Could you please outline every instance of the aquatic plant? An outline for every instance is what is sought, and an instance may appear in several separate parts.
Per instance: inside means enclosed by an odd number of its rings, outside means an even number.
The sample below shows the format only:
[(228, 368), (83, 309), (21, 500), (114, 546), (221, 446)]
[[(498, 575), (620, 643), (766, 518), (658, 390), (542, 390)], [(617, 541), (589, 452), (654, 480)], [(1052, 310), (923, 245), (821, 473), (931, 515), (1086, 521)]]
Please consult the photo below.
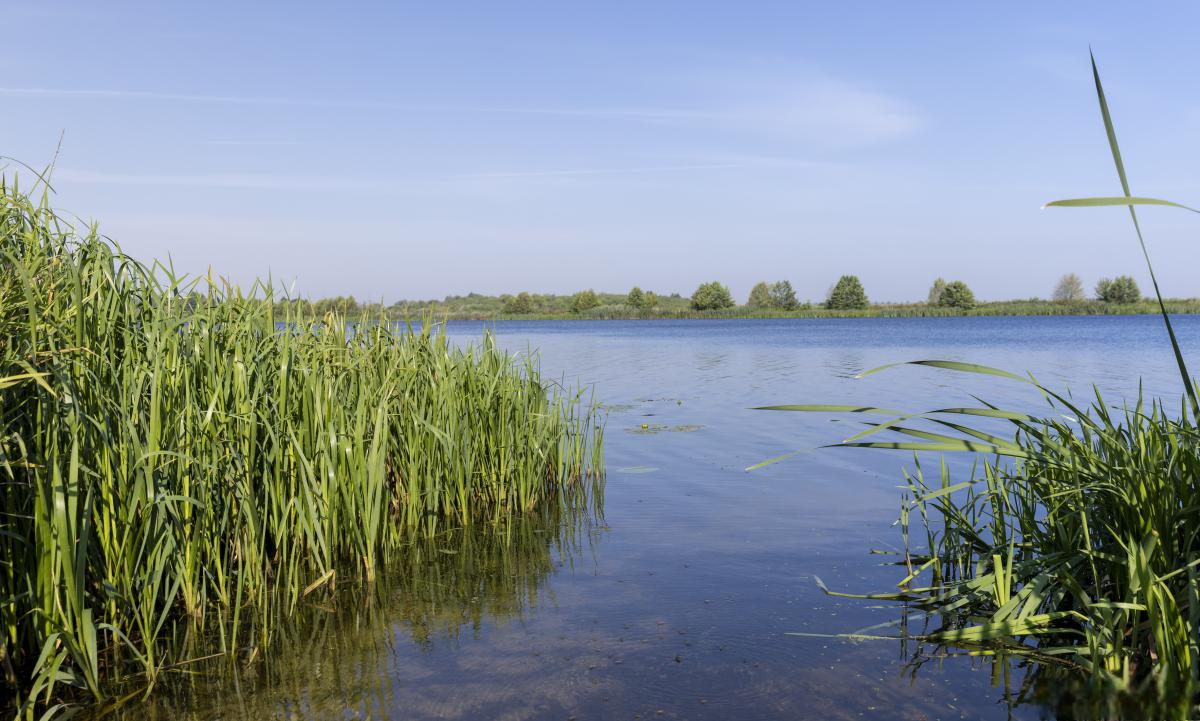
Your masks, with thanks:
[[(341, 717), (350, 708), (370, 717), (387, 718), (396, 713), (396, 694), (406, 687), (409, 694), (419, 694), (396, 664), (406, 638), (420, 649), (452, 648), (486, 628), (524, 622), (537, 607), (555, 602), (549, 579), (558, 567), (589, 561), (602, 523), (602, 497), (586, 484), (569, 489), (565, 503), (545, 505), (527, 514), (515, 515), (498, 524), (477, 524), (413, 538), (390, 556), (389, 568), (373, 584), (341, 583), (338, 589), (323, 588), (307, 596), (294, 611), (277, 610), (270, 622), (278, 631), (270, 650), (247, 663), (229, 664), (224, 657), (207, 658), (188, 665), (185, 673), (164, 674), (146, 702), (119, 707), (105, 717), (133, 721), (145, 719), (206, 719), (225, 717), (276, 717), (280, 707), (305, 707), (310, 718)], [(185, 636), (178, 641), (192, 657), (204, 656), (203, 639)]]
[[(1162, 298), (1135, 210), (1136, 205), (1184, 206), (1131, 194), (1099, 73), (1092, 59), (1093, 74), (1103, 122), (1123, 192), (1122, 196), (1054, 201), (1052, 207), (1127, 206), (1141, 247), (1185, 391), (1178, 410), (1155, 399), (1111, 409), (1097, 392), (1093, 403), (1085, 405), (1028, 377), (976, 364), (938, 360), (914, 361), (915, 365), (995, 377), (1028, 385), (1046, 400), (1050, 409), (1040, 416), (987, 404), (914, 413), (859, 406), (775, 405), (768, 410), (871, 414), (885, 417), (838, 445), (848, 447), (980, 454), (977, 473), (956, 483), (944, 464), (933, 479), (925, 477), (919, 461), (906, 478), (907, 493), (899, 521), (904, 541), (898, 590), (853, 596), (901, 602), (926, 614), (931, 629), (914, 637), (941, 647), (966, 647), (971, 654), (1024, 657), (1036, 668), (1064, 667), (1086, 677), (1091, 699), (1154, 698), (1156, 705), (1140, 707), (1147, 716), (1189, 717), (1200, 686), (1200, 425), (1200, 403)], [(883, 431), (900, 436), (892, 441), (871, 438)], [(995, 425), (1007, 424), (1009, 435)]]
[(578, 485), (595, 482), (601, 470), (601, 423), (583, 393), (542, 381), (535, 357), (512, 358), (486, 336), (480, 346), (457, 347), (428, 319), (417, 328), (329, 313), (319, 320), (276, 315), (271, 281), (257, 283), (247, 292), (210, 277), (187, 281), (168, 266), (139, 264), (90, 227), (78, 232), (49, 207), (47, 191), (36, 201), (12, 182), (0, 180), (0, 592), (0, 666), (5, 692), (27, 717), (81, 698), (105, 699), (115, 686), (148, 688), (168, 669), (189, 660), (164, 640), (185, 628), (212, 640), (212, 650), (233, 663), (266, 653), (276, 629), (272, 620), (290, 614), (305, 596), (345, 579), (371, 582), (386, 568), (390, 554), (415, 539), (452, 527), (503, 521), (568, 499)]

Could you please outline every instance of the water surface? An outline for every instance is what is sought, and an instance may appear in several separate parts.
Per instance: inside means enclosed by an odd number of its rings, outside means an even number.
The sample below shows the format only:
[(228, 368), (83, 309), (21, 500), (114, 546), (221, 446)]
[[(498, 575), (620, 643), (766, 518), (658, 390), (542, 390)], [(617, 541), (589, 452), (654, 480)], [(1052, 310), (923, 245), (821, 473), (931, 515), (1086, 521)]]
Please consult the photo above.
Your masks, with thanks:
[[(1180, 386), (1161, 320), (1151, 316), (1106, 317), (509, 322), (493, 325), (500, 344), (516, 353), (539, 348), (545, 375), (591, 386), (608, 409), (607, 478), (602, 517), (536, 518), (519, 525), (508, 542), (458, 533), (420, 551), (372, 590), (302, 614), (278, 658), (246, 672), (236, 685), (197, 674), (136, 710), (139, 716), (458, 719), (973, 719), (1038, 718), (1045, 710), (1013, 703), (1022, 674), (959, 657), (914, 668), (909, 651), (893, 641), (859, 643), (790, 633), (842, 633), (898, 618), (898, 609), (827, 597), (816, 587), (816, 576), (834, 590), (886, 591), (901, 575), (868, 549), (896, 549), (900, 474), (913, 457), (880, 451), (815, 450), (749, 474), (742, 469), (768, 457), (834, 442), (859, 430), (844, 418), (752, 411), (751, 406), (791, 402), (863, 403), (912, 410), (974, 404), (972, 392), (1002, 405), (1038, 407), (1040, 400), (1019, 383), (908, 366), (859, 380), (854, 374), (885, 363), (926, 358), (961, 360), (1034, 373), (1042, 383), (1087, 397), (1094, 382), (1110, 403), (1135, 396), (1141, 378), (1146, 393), (1179, 401)], [(1176, 329), (1191, 358), (1200, 350), (1200, 317), (1180, 317)], [(454, 338), (478, 339), (484, 323), (450, 323)]]

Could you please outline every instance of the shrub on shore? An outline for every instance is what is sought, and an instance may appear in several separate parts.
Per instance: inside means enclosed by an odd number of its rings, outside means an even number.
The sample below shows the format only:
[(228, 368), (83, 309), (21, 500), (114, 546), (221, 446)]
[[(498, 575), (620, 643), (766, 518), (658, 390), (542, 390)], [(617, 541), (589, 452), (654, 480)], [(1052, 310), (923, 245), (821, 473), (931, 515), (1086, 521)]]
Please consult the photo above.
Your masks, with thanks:
[(718, 310), (728, 308), (732, 308), (735, 304), (728, 288), (717, 281), (713, 281), (700, 285), (694, 293), (691, 299), (691, 309), (696, 310)]
[(843, 310), (864, 309), (869, 306), (869, 301), (860, 280), (854, 275), (843, 275), (831, 290), (826, 303), (827, 308), (833, 310)]
[(940, 294), (937, 305), (943, 307), (968, 310), (976, 305), (975, 298), (970, 288), (963, 281), (954, 281), (945, 285)]
[(1086, 299), (1086, 293), (1083, 284), (1078, 275), (1074, 273), (1067, 273), (1062, 276), (1056, 285), (1052, 295), (1052, 299), (1057, 302), (1072, 303), (1080, 302)]
[(1131, 304), (1140, 301), (1142, 297), (1136, 281), (1130, 276), (1122, 275), (1112, 279), (1102, 279), (1098, 282), (1095, 290), (1097, 298), (1105, 303), (1124, 304)]

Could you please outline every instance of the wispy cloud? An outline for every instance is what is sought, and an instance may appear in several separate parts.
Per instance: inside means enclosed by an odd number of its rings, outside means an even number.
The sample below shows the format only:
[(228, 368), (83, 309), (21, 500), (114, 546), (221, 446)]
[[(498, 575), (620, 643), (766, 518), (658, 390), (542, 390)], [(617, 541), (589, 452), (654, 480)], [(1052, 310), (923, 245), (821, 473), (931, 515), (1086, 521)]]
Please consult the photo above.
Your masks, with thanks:
[(200, 141), (199, 144), (210, 146), (231, 146), (235, 147), (248, 146), (298, 146), (306, 144), (302, 141), (298, 140), (274, 139), (213, 139)]
[(692, 112), (649, 108), (573, 108), (569, 107), (430, 104), (416, 104), (385, 100), (321, 98), (298, 98), (263, 96), (220, 95), (131, 90), (59, 88), (0, 87), (0, 96), (10, 96), (51, 99), (148, 101), (248, 105), (308, 107), (334, 109), (364, 109), (387, 110), (421, 113), (482, 113), (601, 117), (655, 120), (684, 119), (702, 114)]
[(508, 170), (458, 173), (407, 178), (321, 177), (263, 174), (153, 174), (100, 172), (81, 169), (61, 168), (53, 175), (56, 181), (92, 184), (190, 187), (230, 189), (301, 191), (337, 191), (382, 194), (400, 193), (438, 183), (513, 179), (562, 178), (586, 176), (620, 176), (729, 170), (771, 169), (814, 166), (819, 163), (801, 160), (772, 161), (734, 162), (644, 166)]
[[(781, 167), (781, 162), (715, 163), (680, 165), (664, 165), (656, 166), (539, 170), (525, 171), (508, 171), (469, 173), (449, 176), (453, 179), (477, 179), (598, 175), (614, 175), (647, 174), (670, 172), (713, 170), (724, 170)], [(807, 161), (791, 161), (786, 164), (791, 167), (818, 165), (818, 163)]]
[(868, 144), (890, 140), (908, 134), (921, 125), (919, 115), (904, 102), (885, 93), (863, 88), (841, 79), (809, 72), (765, 76), (747, 71), (737, 74), (706, 73), (669, 107), (629, 105), (578, 107), (546, 105), (437, 104), (401, 102), (392, 100), (317, 97), (307, 98), (211, 94), (109, 89), (0, 87), (0, 96), (69, 100), (202, 103), (346, 110), (384, 110), (397, 113), (464, 115), (480, 114), (541, 116), (686, 127), (714, 132), (748, 134), (816, 144), (847, 145)]

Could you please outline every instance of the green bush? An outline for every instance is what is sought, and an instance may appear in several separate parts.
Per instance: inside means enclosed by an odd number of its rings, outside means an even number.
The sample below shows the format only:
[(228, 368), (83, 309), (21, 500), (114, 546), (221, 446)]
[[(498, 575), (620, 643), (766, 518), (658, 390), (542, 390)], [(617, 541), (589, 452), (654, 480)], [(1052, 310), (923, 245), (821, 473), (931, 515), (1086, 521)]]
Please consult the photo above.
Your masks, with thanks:
[(641, 310), (645, 301), (645, 294), (639, 287), (635, 286), (629, 292), (626, 297), (625, 304), (631, 308), (638, 310)]
[(771, 301), (770, 288), (765, 281), (756, 284), (751, 291), (746, 305), (751, 308), (767, 308), (771, 307)]
[(735, 304), (728, 288), (717, 281), (701, 284), (693, 294), (691, 300), (691, 307), (695, 310), (715, 310), (732, 308)]
[(770, 307), (786, 310), (794, 310), (798, 308), (799, 304), (794, 290), (790, 282), (786, 280), (782, 280), (772, 284), (769, 294)]
[(514, 297), (509, 297), (505, 300), (503, 312), (507, 314), (527, 314), (532, 313), (534, 309), (532, 296), (527, 292), (522, 292)]
[(927, 304), (935, 306), (940, 305), (940, 300), (942, 292), (946, 286), (946, 282), (943, 278), (939, 277), (933, 283), (928, 293), (927, 300)]
[(859, 279), (853, 275), (843, 275), (831, 291), (826, 302), (826, 307), (833, 310), (864, 309), (868, 307), (869, 302), (864, 289)]
[(938, 299), (939, 306), (966, 310), (975, 307), (975, 299), (973, 293), (967, 285), (961, 281), (954, 281), (945, 285)]
[(571, 301), (571, 312), (576, 313), (581, 313), (601, 305), (599, 299), (594, 290), (588, 289), (580, 292), (573, 295)]
[(1137, 303), (1141, 298), (1141, 293), (1135, 280), (1131, 276), (1124, 275), (1111, 279), (1101, 279), (1096, 285), (1096, 295), (1099, 300), (1110, 303), (1123, 304)]

